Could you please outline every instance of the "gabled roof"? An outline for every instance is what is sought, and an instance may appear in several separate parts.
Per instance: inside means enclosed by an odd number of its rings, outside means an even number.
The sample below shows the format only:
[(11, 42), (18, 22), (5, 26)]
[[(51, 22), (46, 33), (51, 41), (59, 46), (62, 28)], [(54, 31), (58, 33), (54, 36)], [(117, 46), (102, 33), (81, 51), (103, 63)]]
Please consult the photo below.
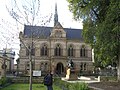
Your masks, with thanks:
[[(53, 27), (49, 27), (37, 26), (33, 26), (25, 25), (24, 28), (24, 34), (26, 37), (30, 37), (32, 35), (34, 37), (40, 37), (45, 38), (49, 38), (52, 30), (53, 30)], [(82, 36), (82, 29), (78, 29), (66, 28), (62, 28), (65, 30), (66, 34), (66, 38), (69, 39), (79, 39), (77, 40), (83, 39)]]
[(24, 28), (24, 34), (26, 37), (30, 37), (31, 35), (37, 37), (42, 37), (46, 38), (50, 36), (52, 28), (53, 27), (47, 27), (37, 26), (33, 26), (25, 25)]
[(83, 39), (82, 36), (82, 29), (76, 29), (68, 28), (64, 28), (64, 31), (65, 29), (67, 39)]

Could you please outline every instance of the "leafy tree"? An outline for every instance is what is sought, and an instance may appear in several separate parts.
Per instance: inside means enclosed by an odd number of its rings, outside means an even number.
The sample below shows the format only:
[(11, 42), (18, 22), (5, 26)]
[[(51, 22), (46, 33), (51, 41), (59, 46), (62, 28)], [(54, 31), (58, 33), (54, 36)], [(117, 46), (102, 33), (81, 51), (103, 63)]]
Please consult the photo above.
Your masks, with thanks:
[(73, 14), (75, 19), (78, 20), (82, 18), (83, 20), (83, 35), (85, 42), (91, 44), (92, 48), (94, 48), (95, 57), (95, 61), (97, 64), (101, 64), (103, 66), (107, 66), (105, 65), (110, 64), (115, 62), (117, 63), (118, 73), (118, 80), (120, 80), (120, 26), (120, 4), (119, 0), (67, 0), (69, 3), (69, 8), (70, 10)]

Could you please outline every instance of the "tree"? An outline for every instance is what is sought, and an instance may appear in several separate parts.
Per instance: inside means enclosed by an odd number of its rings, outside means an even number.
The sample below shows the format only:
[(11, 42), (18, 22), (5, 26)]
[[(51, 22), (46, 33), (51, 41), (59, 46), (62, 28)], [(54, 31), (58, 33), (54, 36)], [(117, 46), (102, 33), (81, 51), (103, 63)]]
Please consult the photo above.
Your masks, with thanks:
[[(42, 25), (46, 25), (47, 22), (48, 24), (51, 20), (51, 19), (52, 13), (50, 17), (50, 18), (45, 21), (43, 19), (45, 19), (44, 16), (41, 21), (40, 12), (40, 0), (27, 0), (21, 1), (15, 0), (11, 0), (12, 5), (10, 7), (6, 6), (7, 10), (12, 18), (16, 20), (17, 24), (25, 25), (29, 25), (34, 26), (38, 24), (43, 23)], [(32, 57), (33, 41), (33, 37), (35, 33), (35, 32), (32, 31), (34, 30), (30, 30), (31, 34), (30, 39), (31, 37), (31, 43), (30, 48), (24, 44), (24, 42), (22, 41), (22, 37), (20, 37), (20, 42), (23, 43), (25, 48), (29, 51), (29, 56), (30, 64), (29, 62), (30, 66), (30, 83), (29, 90), (32, 90)], [(20, 3), (22, 3), (21, 5), (20, 7)]]
[(69, 8), (70, 10), (73, 14), (75, 19), (78, 20), (82, 18), (83, 20), (83, 35), (85, 42), (90, 44), (94, 49), (95, 57), (95, 62), (99, 62), (102, 66), (107, 66), (105, 65), (110, 64), (115, 62), (117, 63), (118, 75), (118, 80), (120, 80), (120, 26), (120, 4), (119, 0), (67, 0), (69, 3)]
[[(6, 1), (9, 3), (7, 5), (6, 3), (6, 8), (10, 15), (14, 19), (19, 23), (17, 24), (26, 25), (43, 25), (41, 26), (45, 25), (50, 22), (52, 14), (50, 12), (50, 17), (47, 16), (49, 15), (43, 16), (42, 17), (42, 13), (40, 11), (40, 7), (41, 5), (40, 0), (29, 0), (19, 1), (15, 0)], [(10, 4), (11, 3), (13, 4)]]

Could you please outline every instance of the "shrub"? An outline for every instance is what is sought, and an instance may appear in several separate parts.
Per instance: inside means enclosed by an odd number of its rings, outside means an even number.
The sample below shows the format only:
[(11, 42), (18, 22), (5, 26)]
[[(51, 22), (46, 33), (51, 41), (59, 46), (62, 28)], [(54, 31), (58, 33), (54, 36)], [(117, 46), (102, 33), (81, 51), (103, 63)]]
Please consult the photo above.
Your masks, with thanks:
[(81, 83), (76, 82), (78, 83), (73, 83), (69, 85), (69, 90), (89, 90), (88, 85), (85, 83), (83, 83), (79, 82)]
[(113, 81), (117, 81), (117, 77), (113, 76), (101, 76), (101, 80), (102, 82)]
[(0, 86), (4, 87), (5, 86), (11, 83), (11, 79), (10, 78), (2, 77), (0, 80)]
[(65, 90), (63, 89), (68, 89), (70, 83), (66, 82), (67, 81), (62, 81), (61, 78), (54, 78), (54, 84), (58, 86), (62, 89)]
[(61, 81), (63, 80), (57, 78), (57, 80), (55, 77), (54, 83), (58, 86), (63, 90), (89, 90), (88, 85), (85, 83), (81, 82), (73, 83), (69, 83), (65, 81)]
[(0, 86), (2, 86), (6, 84), (7, 82), (7, 78), (3, 77), (0, 79)]

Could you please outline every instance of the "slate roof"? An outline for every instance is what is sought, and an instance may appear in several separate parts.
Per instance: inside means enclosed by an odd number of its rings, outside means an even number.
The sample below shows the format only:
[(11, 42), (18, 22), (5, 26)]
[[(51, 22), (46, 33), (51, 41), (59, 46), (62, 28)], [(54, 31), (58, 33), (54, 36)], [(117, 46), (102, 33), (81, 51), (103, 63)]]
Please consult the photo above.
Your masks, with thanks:
[[(51, 32), (53, 29), (53, 27), (49, 27), (37, 26), (33, 26), (25, 25), (24, 28), (24, 34), (26, 37), (30, 37), (31, 35), (36, 37), (40, 37), (47, 38), (50, 36)], [(67, 28), (63, 28), (66, 33), (66, 38), (69, 39), (78, 39), (78, 40), (82, 39), (82, 29), (77, 29)]]

